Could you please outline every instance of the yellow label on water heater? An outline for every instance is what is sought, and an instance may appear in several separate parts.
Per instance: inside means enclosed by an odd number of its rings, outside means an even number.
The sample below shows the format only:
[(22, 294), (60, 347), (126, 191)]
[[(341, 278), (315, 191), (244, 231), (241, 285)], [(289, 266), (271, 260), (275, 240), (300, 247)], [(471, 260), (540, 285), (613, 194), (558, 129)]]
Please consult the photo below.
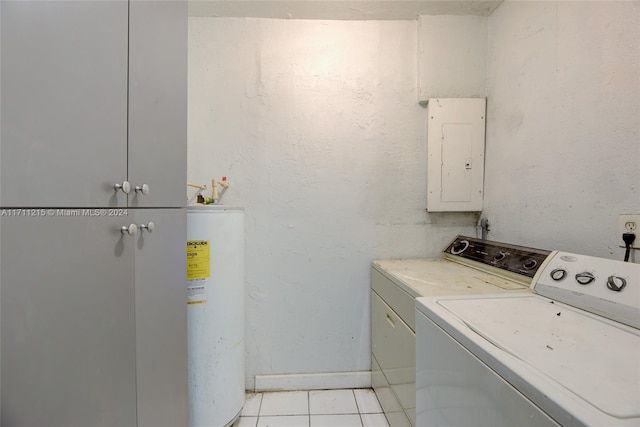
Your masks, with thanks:
[(210, 241), (206, 240), (187, 240), (187, 279), (193, 279), (206, 278), (210, 277)]

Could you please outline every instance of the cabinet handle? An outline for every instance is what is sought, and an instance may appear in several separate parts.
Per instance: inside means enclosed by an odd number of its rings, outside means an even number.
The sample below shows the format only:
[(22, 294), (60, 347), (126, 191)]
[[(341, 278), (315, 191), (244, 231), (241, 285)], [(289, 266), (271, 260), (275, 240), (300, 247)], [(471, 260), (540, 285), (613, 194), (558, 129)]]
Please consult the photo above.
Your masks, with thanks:
[(136, 186), (135, 188), (135, 192), (137, 193), (141, 193), (144, 195), (150, 194), (149, 193), (150, 189), (148, 185), (146, 184), (141, 185), (143, 186)]
[(138, 227), (142, 230), (141, 231), (145, 229), (150, 233), (151, 233), (154, 231), (155, 227), (154, 223), (150, 221), (147, 225), (143, 224), (142, 224)]
[(138, 228), (135, 224), (131, 224), (127, 227), (128, 226), (122, 226), (120, 230), (122, 234), (128, 234), (129, 236), (133, 236), (137, 234)]
[(122, 184), (116, 183), (114, 186), (115, 191), (122, 190), (125, 194), (129, 194), (131, 188), (129, 182), (125, 180)]

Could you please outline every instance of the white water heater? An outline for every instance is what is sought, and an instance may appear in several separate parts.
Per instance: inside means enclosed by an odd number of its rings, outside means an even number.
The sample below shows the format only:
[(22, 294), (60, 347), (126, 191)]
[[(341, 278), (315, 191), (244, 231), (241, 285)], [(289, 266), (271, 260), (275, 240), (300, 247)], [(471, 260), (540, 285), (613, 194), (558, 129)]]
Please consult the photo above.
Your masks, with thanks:
[(244, 324), (244, 209), (217, 205), (205, 205), (187, 207), (187, 259), (188, 347), (189, 419), (189, 427), (225, 427), (231, 425), (239, 415), (245, 400), (244, 379), (245, 355)]

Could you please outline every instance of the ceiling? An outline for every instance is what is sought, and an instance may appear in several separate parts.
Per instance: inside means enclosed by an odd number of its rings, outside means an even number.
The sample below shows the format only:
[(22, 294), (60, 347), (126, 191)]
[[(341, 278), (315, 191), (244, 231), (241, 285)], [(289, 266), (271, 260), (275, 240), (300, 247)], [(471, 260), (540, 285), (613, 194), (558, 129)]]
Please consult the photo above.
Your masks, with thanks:
[(292, 19), (363, 20), (414, 20), (420, 15), (465, 15), (488, 16), (501, 4), (503, 0), (495, 1), (479, 0), (475, 1), (467, 0), (357, 0), (353, 1), (315, 0), (189, 0), (189, 15), (196, 17), (244, 17)]

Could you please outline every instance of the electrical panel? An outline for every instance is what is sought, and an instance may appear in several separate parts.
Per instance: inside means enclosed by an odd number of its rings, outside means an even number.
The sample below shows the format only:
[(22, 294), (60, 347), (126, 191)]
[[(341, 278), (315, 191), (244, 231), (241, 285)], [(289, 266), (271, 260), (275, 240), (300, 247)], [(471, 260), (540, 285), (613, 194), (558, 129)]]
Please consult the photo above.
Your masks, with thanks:
[(485, 127), (486, 98), (433, 98), (428, 101), (427, 138), (428, 165), (427, 176), (427, 212), (469, 211), (481, 211), (483, 199)]

